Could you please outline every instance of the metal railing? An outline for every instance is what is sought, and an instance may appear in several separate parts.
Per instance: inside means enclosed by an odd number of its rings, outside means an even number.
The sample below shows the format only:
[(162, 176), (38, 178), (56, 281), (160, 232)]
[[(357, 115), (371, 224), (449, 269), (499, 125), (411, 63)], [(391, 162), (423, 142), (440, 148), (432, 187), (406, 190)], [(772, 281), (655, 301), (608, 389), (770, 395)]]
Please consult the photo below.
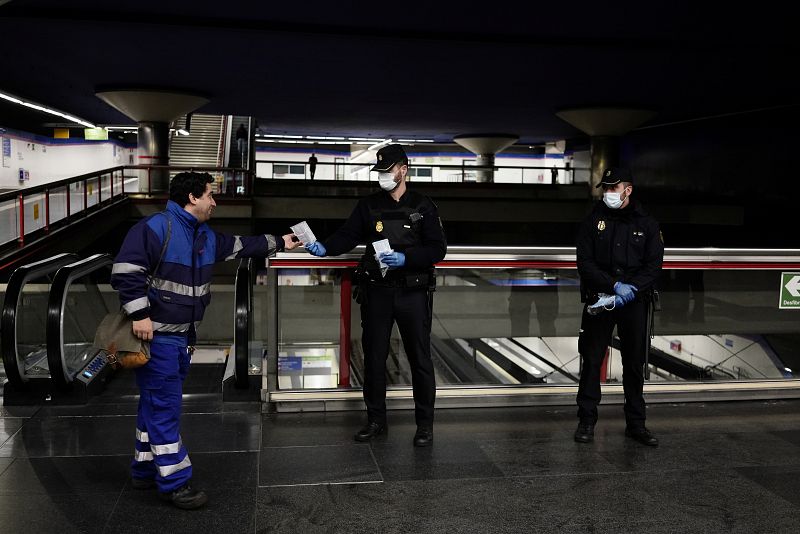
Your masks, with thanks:
[(130, 194), (138, 194), (150, 196), (167, 192), (153, 189), (153, 174), (157, 172), (177, 173), (185, 171), (208, 172), (214, 176), (219, 190), (216, 194), (218, 198), (250, 197), (252, 190), (252, 174), (245, 169), (221, 167), (127, 165), (109, 168), (36, 186), (0, 193), (0, 246), (16, 241), (19, 247), (24, 246), (28, 237), (35, 233), (48, 234), (54, 224), (66, 224), (78, 217), (83, 217), (110, 204), (114, 201)]
[[(589, 180), (590, 169), (582, 167), (544, 165), (530, 166), (481, 166), (465, 161), (458, 165), (413, 163), (409, 165), (409, 174), (407, 179), (411, 182), (476, 182), (480, 174), (494, 176), (494, 183), (506, 183), (566, 185)], [(256, 160), (257, 178), (264, 179), (327, 180), (346, 180), (377, 181), (378, 173), (368, 170), (375, 164), (371, 163), (336, 162), (319, 162), (314, 165), (314, 177), (311, 173), (311, 164), (305, 161)], [(264, 172), (259, 171), (260, 166)]]
[[(780, 271), (800, 272), (800, 249), (754, 249), (678, 248), (666, 250), (663, 268), (665, 310), (658, 319), (659, 346), (652, 349), (655, 378), (646, 383), (645, 390), (661, 400), (675, 394), (693, 398), (707, 394), (721, 398), (737, 398), (739, 394), (797, 396), (800, 392), (797, 370), (784, 369), (770, 347), (764, 348), (760, 363), (772, 371), (765, 374), (732, 351), (729, 358), (742, 358), (740, 363), (726, 360), (726, 368), (685, 350), (671, 348), (671, 336), (703, 338), (710, 343), (740, 343), (739, 338), (792, 335), (800, 334), (793, 311), (778, 310)], [(285, 252), (269, 260), (265, 302), (268, 306), (267, 357), (263, 370), (265, 385), (261, 399), (271, 402), (320, 401), (330, 409), (337, 402), (354, 402), (360, 398), (360, 391), (352, 387), (351, 333), (351, 273), (363, 251), (363, 246), (350, 253), (334, 258), (318, 258), (303, 252)], [(437, 265), (437, 279), (452, 278), (455, 283), (437, 288), (434, 321), (454, 342), (456, 337), (511, 339), (519, 311), (512, 311), (514, 295), (529, 299), (522, 319), (526, 329), (531, 323), (531, 301), (539, 298), (536, 290), (555, 292), (555, 311), (551, 310), (553, 292), (534, 304), (537, 315), (555, 314), (560, 327), (537, 325), (548, 336), (577, 336), (581, 309), (574, 247), (466, 247), (450, 246), (446, 258)], [(299, 351), (325, 346), (338, 350), (338, 369), (331, 369), (337, 386), (286, 390), (278, 386), (280, 375), (278, 360), (288, 354), (291, 344)], [(540, 395), (574, 394), (578, 384), (554, 383), (532, 385), (463, 384), (439, 386), (437, 396), (476, 399), (534, 394)], [(669, 363), (683, 358), (691, 370), (704, 370), (694, 378), (671, 374)], [(389, 398), (410, 400), (411, 388), (403, 385), (391, 388)], [(620, 394), (622, 385), (614, 379), (602, 386), (607, 393)], [(324, 331), (319, 344), (305, 333), (312, 324), (315, 331)], [(553, 373), (576, 377), (579, 369), (553, 369)], [(323, 283), (313, 273), (331, 273)], [(695, 315), (705, 308), (709, 323)], [(537, 280), (518, 280), (519, 272)], [(466, 312), (469, 303), (484, 308)], [(327, 303), (311, 311), (309, 303)], [(694, 284), (692, 272), (700, 279), (700, 286)], [(332, 316), (319, 318), (325, 309)], [(338, 342), (332, 339), (338, 329)]]

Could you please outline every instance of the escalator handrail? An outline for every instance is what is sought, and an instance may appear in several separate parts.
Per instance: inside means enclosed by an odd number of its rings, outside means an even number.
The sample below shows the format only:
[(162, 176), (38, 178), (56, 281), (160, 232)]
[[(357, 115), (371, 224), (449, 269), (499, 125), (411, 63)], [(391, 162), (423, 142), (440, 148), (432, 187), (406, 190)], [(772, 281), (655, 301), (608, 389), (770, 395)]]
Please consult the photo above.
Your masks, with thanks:
[(253, 292), (252, 267), (252, 258), (241, 259), (237, 269), (235, 281), (234, 306), (234, 340), (233, 347), (235, 387), (240, 388), (247, 388), (249, 383), (248, 376), (250, 342), (252, 338), (252, 296)]
[(7, 378), (13, 386), (20, 386), (28, 380), (25, 375), (24, 364), (17, 350), (17, 335), (16, 322), (18, 315), (18, 308), (25, 285), (30, 281), (56, 271), (65, 265), (72, 263), (79, 258), (77, 254), (71, 253), (62, 253), (37, 262), (23, 265), (14, 270), (7, 285), (0, 321), (0, 350)]
[(77, 279), (114, 263), (110, 254), (96, 254), (87, 258), (60, 268), (57, 272), (52, 284), (48, 303), (48, 311), (46, 332), (47, 342), (47, 353), (51, 379), (54, 385), (61, 388), (69, 386), (74, 378), (68, 371), (65, 363), (63, 326), (66, 307), (66, 300), (71, 283)]

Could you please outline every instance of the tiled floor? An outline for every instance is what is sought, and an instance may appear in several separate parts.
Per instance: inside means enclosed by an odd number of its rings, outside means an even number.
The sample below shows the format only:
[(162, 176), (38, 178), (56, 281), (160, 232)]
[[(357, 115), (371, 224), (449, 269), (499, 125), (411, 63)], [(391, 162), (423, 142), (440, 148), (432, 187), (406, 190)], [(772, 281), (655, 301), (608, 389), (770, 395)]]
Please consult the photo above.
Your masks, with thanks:
[(763, 401), (649, 406), (649, 425), (662, 441), (658, 449), (645, 448), (625, 438), (620, 406), (603, 406), (594, 444), (575, 444), (571, 437), (576, 422), (573, 407), (488, 408), (438, 411), (433, 448), (417, 450), (410, 445), (414, 430), (412, 411), (390, 412), (390, 433), (371, 444), (354, 443), (351, 436), (363, 421), (364, 413), (261, 414), (259, 404), (224, 404), (199, 383), (185, 399), (182, 435), (194, 465), (195, 483), (210, 495), (210, 505), (199, 511), (181, 511), (159, 501), (153, 491), (134, 491), (128, 481), (128, 464), (133, 444), (135, 398), (109, 394), (85, 407), (0, 407), (0, 533), (220, 532), (343, 533), (457, 533), (550, 532), (557, 533), (688, 532), (799, 533), (800, 527), (800, 401)]

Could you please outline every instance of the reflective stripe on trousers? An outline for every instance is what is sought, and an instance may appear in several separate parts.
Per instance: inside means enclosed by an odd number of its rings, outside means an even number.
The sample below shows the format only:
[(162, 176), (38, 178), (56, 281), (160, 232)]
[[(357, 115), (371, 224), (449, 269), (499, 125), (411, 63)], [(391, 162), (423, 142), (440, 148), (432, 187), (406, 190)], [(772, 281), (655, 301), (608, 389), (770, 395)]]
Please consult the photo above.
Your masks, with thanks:
[(136, 370), (140, 396), (137, 418), (136, 438), (134, 457), (131, 465), (133, 478), (154, 479), (160, 492), (167, 493), (175, 490), (186, 484), (192, 477), (192, 468), (190, 459), (180, 437), (180, 424), (182, 393), (182, 384), (188, 371), (189, 356), (186, 348), (159, 342), (157, 337), (151, 345), (151, 360), (144, 366)]

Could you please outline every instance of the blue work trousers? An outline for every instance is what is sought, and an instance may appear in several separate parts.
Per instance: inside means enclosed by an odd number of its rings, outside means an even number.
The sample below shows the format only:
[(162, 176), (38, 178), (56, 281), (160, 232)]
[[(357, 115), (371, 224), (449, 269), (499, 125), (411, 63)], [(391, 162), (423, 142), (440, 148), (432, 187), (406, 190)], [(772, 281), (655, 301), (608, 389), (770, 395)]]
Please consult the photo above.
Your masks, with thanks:
[(135, 455), (131, 465), (133, 478), (155, 480), (159, 491), (163, 493), (171, 492), (185, 485), (192, 477), (191, 461), (180, 437), (180, 422), (182, 402), (182, 385), (188, 373), (190, 358), (185, 337), (178, 336), (156, 335), (151, 345), (151, 357), (149, 362), (136, 370), (137, 385), (140, 391), (137, 420)]

